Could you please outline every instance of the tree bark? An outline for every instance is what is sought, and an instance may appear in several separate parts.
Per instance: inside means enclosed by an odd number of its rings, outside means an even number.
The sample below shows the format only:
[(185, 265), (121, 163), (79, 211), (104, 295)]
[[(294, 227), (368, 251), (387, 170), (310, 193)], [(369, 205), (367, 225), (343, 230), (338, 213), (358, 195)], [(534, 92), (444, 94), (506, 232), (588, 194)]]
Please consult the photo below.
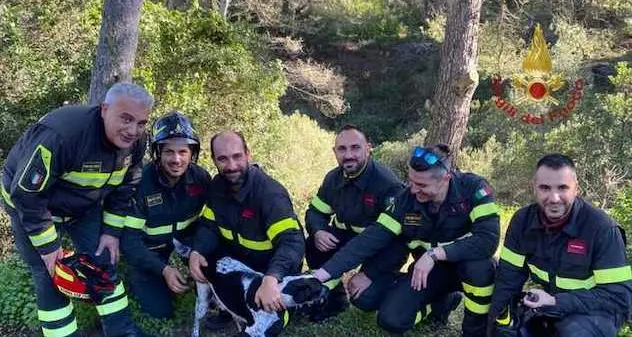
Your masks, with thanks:
[(124, 81), (130, 82), (132, 80), (131, 71), (134, 65), (136, 51), (137, 47), (140, 15), (142, 0), (105, 0), (103, 8), (102, 22), (96, 56), (95, 64), (92, 70), (89, 98), (89, 104), (98, 104), (102, 102), (109, 87), (114, 83)]
[(477, 61), (477, 46), (479, 31), (479, 24), (482, 0), (448, 0), (448, 12), (445, 30), (445, 38), (440, 51), (441, 55), (438, 87), (434, 95), (430, 109), (430, 122), (429, 131), (425, 141), (426, 144), (441, 143), (449, 145), (456, 160), (466, 130), (469, 117), (471, 101), (475, 89), (478, 84)]
[(228, 15), (228, 9), (230, 4), (230, 0), (221, 0), (220, 3), (220, 12), (223, 18), (226, 19)]

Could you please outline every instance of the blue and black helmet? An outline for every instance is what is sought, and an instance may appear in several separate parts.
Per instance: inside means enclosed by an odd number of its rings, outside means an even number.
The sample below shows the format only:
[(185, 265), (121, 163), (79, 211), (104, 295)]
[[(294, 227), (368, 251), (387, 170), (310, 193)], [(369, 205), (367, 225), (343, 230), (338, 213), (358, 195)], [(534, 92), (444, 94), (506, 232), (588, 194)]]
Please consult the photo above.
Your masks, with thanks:
[(176, 138), (184, 140), (191, 147), (192, 153), (192, 157), (196, 160), (200, 150), (200, 141), (189, 118), (182, 113), (177, 111), (173, 111), (162, 117), (155, 122), (152, 129), (151, 150), (152, 157), (155, 159), (159, 158), (160, 150), (159, 145), (167, 142), (167, 140)]

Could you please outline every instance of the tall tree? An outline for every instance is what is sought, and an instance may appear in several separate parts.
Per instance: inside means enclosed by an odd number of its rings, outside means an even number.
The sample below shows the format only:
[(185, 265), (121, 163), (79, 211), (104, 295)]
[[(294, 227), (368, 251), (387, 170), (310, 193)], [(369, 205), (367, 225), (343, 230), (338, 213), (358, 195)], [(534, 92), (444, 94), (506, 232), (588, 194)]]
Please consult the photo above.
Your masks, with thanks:
[(430, 107), (430, 125), (428, 134), (425, 141), (427, 144), (441, 142), (449, 145), (455, 154), (456, 158), (464, 136), (468, 122), (472, 97), (478, 82), (477, 63), (477, 47), (482, 0), (448, 0), (447, 20), (445, 30), (445, 38), (440, 51), (440, 67), (439, 82)]
[(116, 82), (132, 80), (131, 71), (134, 65), (136, 51), (137, 47), (140, 15), (142, 0), (105, 0), (103, 10), (99, 41), (97, 48), (95, 63), (92, 72), (89, 96), (89, 104), (97, 104), (102, 102), (109, 87)]

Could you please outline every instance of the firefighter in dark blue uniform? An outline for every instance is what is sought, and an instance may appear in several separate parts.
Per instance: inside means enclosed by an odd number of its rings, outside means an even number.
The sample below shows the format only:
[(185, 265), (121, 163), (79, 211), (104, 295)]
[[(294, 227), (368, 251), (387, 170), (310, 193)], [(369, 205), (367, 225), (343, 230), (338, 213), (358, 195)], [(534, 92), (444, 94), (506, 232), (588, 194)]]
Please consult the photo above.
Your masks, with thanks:
[[(333, 149), (339, 166), (328, 173), (306, 212), (306, 227), (309, 234), (306, 245), (306, 259), (311, 270), (319, 268), (350, 240), (360, 233), (384, 211), (404, 189), (403, 184), (391, 169), (371, 159), (371, 146), (362, 130), (353, 125), (345, 125), (337, 135)], [(398, 258), (394, 261), (386, 261), (382, 258), (364, 263), (362, 270), (352, 277), (348, 284), (352, 301), (358, 299), (370, 281), (383, 275), (397, 272), (399, 267), (405, 262), (406, 254), (377, 254), (381, 256), (392, 256)], [(340, 279), (329, 281), (332, 289), (325, 305), (316, 309), (310, 316), (312, 320), (317, 322), (336, 315), (348, 307), (347, 295)], [(362, 310), (374, 310), (378, 308), (363, 307), (363, 302), (354, 302)], [(440, 311), (435, 308), (434, 312)]]
[[(522, 336), (569, 336), (578, 337), (615, 336), (617, 331), (628, 315), (632, 302), (632, 272), (630, 266), (626, 263), (624, 237), (615, 221), (605, 213), (577, 196), (577, 177), (573, 161), (565, 155), (551, 154), (540, 159), (537, 165), (534, 186), (537, 202), (520, 209), (512, 218), (505, 240), (500, 259), (490, 313), (490, 327), (495, 320), (499, 335), (518, 336), (518, 330), (522, 329)], [(529, 296), (524, 296), (521, 307), (509, 305), (516, 296), (520, 297), (523, 286), (529, 277), (539, 288), (529, 289)], [(491, 330), (488, 335), (495, 336)]]
[(305, 250), (304, 236), (296, 216), (287, 190), (280, 184), (271, 178), (255, 165), (250, 165), (250, 153), (241, 134), (234, 132), (225, 132), (214, 136), (211, 141), (211, 153), (219, 174), (212, 180), (208, 202), (202, 213), (201, 220), (189, 260), (189, 265), (193, 278), (199, 282), (213, 282), (212, 276), (215, 270), (215, 261), (224, 256), (229, 256), (264, 274), (263, 280), (254, 297), (255, 304), (270, 312), (277, 312), (283, 319), (269, 331), (265, 332), (267, 336), (279, 334), (289, 317), (284, 309), (278, 284), (284, 276), (300, 272), (301, 263)]
[[(136, 186), (140, 180), (142, 160), (145, 149), (144, 130), (149, 112), (153, 105), (153, 98), (143, 89), (133, 84), (119, 83), (109, 89), (101, 106), (69, 106), (52, 111), (28, 129), (11, 150), (5, 163), (2, 180), (2, 192), (5, 208), (10, 215), (17, 248), (32, 272), (37, 299), (38, 315), (44, 336), (77, 336), (77, 324), (70, 300), (54, 288), (51, 277), (55, 272), (54, 263), (62, 255), (60, 230), (66, 232), (72, 241), (75, 252), (89, 254), (97, 264), (114, 263), (118, 260), (118, 238), (124, 226), (124, 219)], [(96, 305), (106, 336), (140, 336), (140, 332), (130, 319), (127, 297), (122, 284), (118, 284), (115, 292)]]
[(173, 315), (172, 293), (183, 293), (187, 288), (185, 279), (176, 268), (169, 266), (169, 258), (174, 249), (174, 242), (181, 249), (186, 249), (191, 246), (195, 230), (194, 225), (204, 205), (211, 178), (207, 171), (196, 164), (200, 148), (200, 142), (190, 121), (186, 116), (178, 112), (171, 112), (154, 123), (151, 145), (152, 162), (144, 166), (142, 179), (136, 194), (134, 212), (127, 216), (125, 234), (122, 239), (122, 250), (128, 263), (127, 280), (131, 288), (129, 293), (137, 299), (143, 311), (156, 318), (167, 318)]
[(378, 217), (376, 225), (370, 226), (360, 235), (353, 239), (318, 270), (313, 273), (322, 281), (337, 277), (387, 247), (394, 247), (390, 252), (400, 255), (399, 245), (406, 244), (412, 252), (416, 262), (410, 268), (408, 273), (394, 277), (385, 277), (374, 280), (359, 301), (364, 295), (378, 308), (378, 324), (391, 333), (400, 334), (410, 329), (426, 314), (427, 305), (455, 291), (463, 291), (465, 311), (463, 323), (463, 337), (477, 337), (485, 335), (487, 317), (493, 286), (493, 264), (492, 257), (498, 245), (499, 229), (499, 217), (492, 190), (486, 181), (478, 176), (450, 170), (449, 149), (444, 144), (425, 148), (416, 147), (409, 163), (408, 179), (411, 186), (396, 198), (394, 204)]

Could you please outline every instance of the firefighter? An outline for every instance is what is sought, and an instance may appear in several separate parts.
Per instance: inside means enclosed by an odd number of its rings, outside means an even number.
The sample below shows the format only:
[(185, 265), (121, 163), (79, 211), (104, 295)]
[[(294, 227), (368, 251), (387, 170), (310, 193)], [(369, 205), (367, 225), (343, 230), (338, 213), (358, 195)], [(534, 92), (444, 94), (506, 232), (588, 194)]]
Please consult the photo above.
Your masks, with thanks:
[(144, 167), (141, 182), (136, 194), (134, 212), (126, 217), (125, 234), (122, 239), (122, 249), (127, 263), (127, 279), (131, 288), (130, 292), (138, 301), (143, 311), (156, 318), (170, 318), (173, 314), (172, 293), (179, 294), (187, 290), (186, 280), (178, 270), (169, 264), (169, 258), (174, 249), (174, 243), (184, 249), (191, 246), (195, 232), (194, 225), (204, 205), (211, 178), (207, 171), (196, 164), (200, 148), (200, 143), (190, 120), (181, 112), (172, 112), (155, 121), (151, 143), (151, 154), (153, 161)]
[(369, 227), (346, 245), (318, 270), (313, 273), (322, 281), (337, 277), (387, 247), (392, 248), (379, 254), (402, 254), (400, 247), (404, 244), (411, 250), (415, 261), (406, 274), (401, 274), (393, 278), (385, 275), (374, 280), (359, 299), (371, 302), (378, 308), (378, 325), (394, 334), (401, 334), (410, 329), (427, 313), (427, 305), (455, 291), (463, 291), (465, 311), (463, 322), (463, 337), (477, 337), (485, 335), (487, 316), (492, 292), (494, 271), (492, 256), (498, 246), (499, 228), (499, 216), (492, 189), (484, 179), (474, 174), (451, 170), (451, 160), (449, 148), (444, 145), (434, 145), (427, 147), (415, 147), (409, 161), (408, 178), (409, 186), (378, 218), (375, 225)]
[(301, 262), (304, 256), (305, 246), (303, 232), (295, 214), (288, 192), (282, 185), (267, 175), (257, 165), (251, 165), (251, 154), (241, 133), (231, 131), (220, 133), (212, 137), (210, 146), (212, 158), (219, 174), (211, 181), (209, 198), (202, 214), (200, 223), (189, 260), (189, 267), (193, 278), (199, 282), (212, 282), (217, 260), (225, 256), (231, 257), (264, 274), (261, 284), (255, 292), (254, 302), (268, 312), (276, 312), (282, 319), (266, 332), (266, 336), (277, 335), (287, 323), (288, 316), (281, 299), (281, 295), (278, 284), (284, 276), (300, 272)]
[[(319, 268), (348, 242), (358, 234), (365, 230), (366, 226), (375, 221), (379, 215), (393, 202), (394, 198), (404, 190), (404, 186), (391, 169), (375, 161), (371, 156), (371, 146), (365, 134), (359, 127), (352, 125), (345, 125), (337, 135), (333, 149), (338, 165), (326, 175), (322, 184), (307, 210), (305, 223), (309, 236), (306, 243), (306, 259), (311, 270)], [(348, 287), (355, 305), (364, 310), (373, 310), (378, 309), (365, 306), (363, 302), (356, 301), (372, 280), (384, 273), (388, 274), (396, 272), (405, 261), (406, 254), (401, 255), (385, 254), (398, 257), (395, 261), (385, 261), (381, 258), (364, 264), (362, 269), (350, 279)], [(329, 281), (333, 288), (324, 306), (317, 308), (310, 316), (311, 320), (317, 322), (336, 315), (348, 307), (347, 295), (340, 279)], [(455, 292), (447, 307), (456, 307), (460, 298)], [(437, 320), (448, 319), (445, 313)], [(434, 308), (433, 313), (446, 311)]]
[[(550, 154), (541, 158), (536, 165), (534, 188), (536, 202), (517, 211), (512, 218), (502, 248), (490, 313), (490, 330), (488, 335), (493, 336), (494, 325), (505, 331), (507, 326), (512, 326), (514, 332), (524, 327), (532, 335), (587, 337), (592, 336), (615, 336), (617, 331), (628, 315), (632, 302), (632, 270), (626, 262), (624, 236), (616, 222), (609, 216), (578, 196), (578, 184), (575, 166), (571, 158), (561, 154)], [(522, 300), (522, 306), (527, 309), (522, 317), (515, 316), (516, 306), (510, 307), (513, 298), (522, 291), (524, 283), (530, 278), (536, 284)]]
[[(10, 151), (3, 170), (2, 185), (3, 205), (10, 216), (17, 248), (32, 272), (37, 300), (38, 316), (44, 336), (77, 336), (77, 326), (72, 303), (54, 287), (50, 277), (54, 275), (56, 261), (62, 257), (60, 230), (69, 236), (77, 253), (87, 254), (98, 264), (116, 264), (119, 254), (119, 238), (134, 189), (139, 182), (145, 145), (144, 131), (149, 112), (153, 105), (153, 98), (143, 89), (131, 83), (117, 83), (108, 90), (103, 104), (92, 106), (67, 106), (50, 112), (29, 128)], [(106, 336), (142, 336), (141, 332), (131, 320), (127, 297), (120, 281), (113, 294), (95, 304)]]

